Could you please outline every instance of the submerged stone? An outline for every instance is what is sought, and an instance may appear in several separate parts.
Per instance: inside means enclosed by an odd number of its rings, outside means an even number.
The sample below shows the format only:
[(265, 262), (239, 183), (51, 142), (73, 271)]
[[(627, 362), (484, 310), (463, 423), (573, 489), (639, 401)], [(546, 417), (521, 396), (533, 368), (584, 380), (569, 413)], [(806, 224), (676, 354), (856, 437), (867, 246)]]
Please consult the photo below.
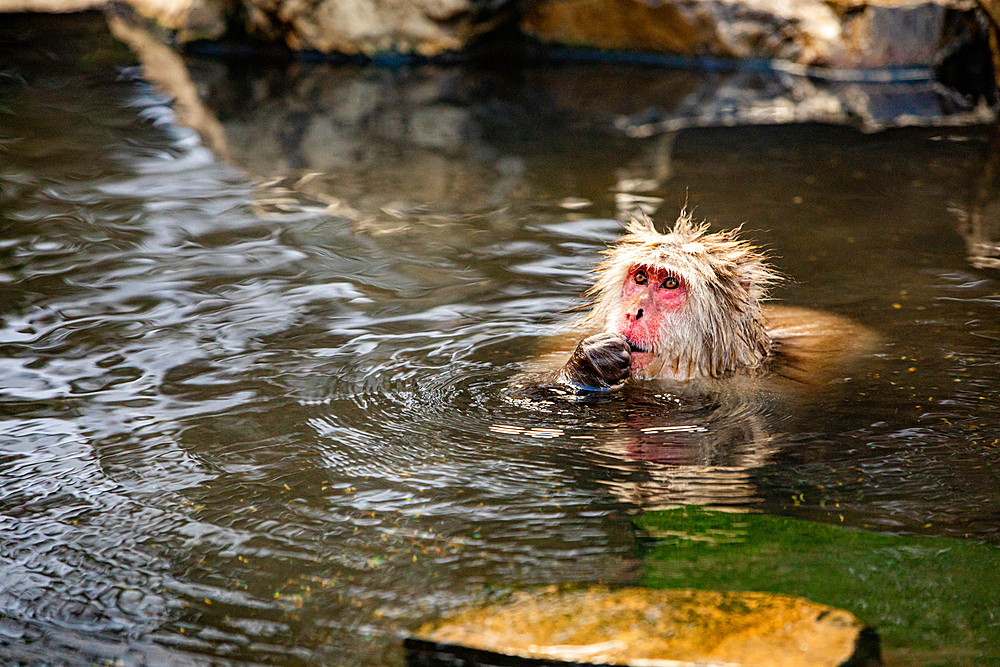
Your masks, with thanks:
[(796, 597), (766, 593), (630, 588), (613, 591), (602, 589), (563, 592), (554, 589), (517, 593), (501, 604), (465, 611), (445, 620), (422, 627), (407, 643), (409, 665), (491, 665), (538, 664), (574, 663), (579, 664), (652, 666), (703, 665), (808, 666), (881, 665), (877, 635), (849, 612)]

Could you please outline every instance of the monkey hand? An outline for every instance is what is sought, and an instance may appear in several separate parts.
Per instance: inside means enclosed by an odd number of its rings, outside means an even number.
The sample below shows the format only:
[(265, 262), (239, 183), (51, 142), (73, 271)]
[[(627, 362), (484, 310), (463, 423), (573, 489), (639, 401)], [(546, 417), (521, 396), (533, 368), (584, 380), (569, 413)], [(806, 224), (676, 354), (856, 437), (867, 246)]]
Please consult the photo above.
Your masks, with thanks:
[(606, 391), (624, 382), (631, 375), (631, 348), (624, 336), (616, 333), (601, 333), (587, 338), (580, 342), (568, 361), (558, 374), (559, 381), (570, 385), (579, 390), (590, 391)]

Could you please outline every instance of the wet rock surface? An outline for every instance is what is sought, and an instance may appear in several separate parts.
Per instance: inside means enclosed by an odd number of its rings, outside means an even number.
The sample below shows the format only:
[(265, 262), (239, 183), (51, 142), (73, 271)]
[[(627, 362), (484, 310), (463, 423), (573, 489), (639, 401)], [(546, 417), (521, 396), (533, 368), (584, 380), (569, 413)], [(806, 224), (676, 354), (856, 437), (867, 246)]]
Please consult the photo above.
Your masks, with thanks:
[[(352, 55), (403, 54), (434, 56), (468, 50), (480, 36), (503, 32), (500, 41), (518, 41), (518, 32), (545, 43), (620, 53), (637, 52), (735, 60), (776, 60), (798, 65), (846, 70), (910, 67), (943, 68), (949, 60), (961, 63), (958, 69), (989, 74), (989, 17), (998, 13), (988, 1), (983, 8), (971, 0), (671, 0), (662, 3), (632, 0), (330, 0), (125, 0), (131, 7), (173, 32), (178, 42), (220, 38), (228, 31), (283, 45), (295, 50)], [(0, 12), (64, 12), (105, 7), (118, 0), (0, 0)]]
[(518, 593), (506, 602), (461, 613), (440, 623), (423, 626), (408, 643), (410, 666), (449, 664), (449, 654), (472, 664), (490, 665), (507, 664), (500, 656), (580, 664), (616, 665), (707, 664), (808, 667), (881, 664), (877, 636), (852, 614), (800, 598), (763, 593), (628, 588), (616, 591), (595, 589), (567, 593), (552, 589), (542, 593)]
[(178, 42), (215, 39), (221, 37), (232, 24), (230, 20), (234, 4), (226, 0), (0, 0), (0, 14), (33, 13), (65, 14), (99, 10), (104, 10), (113, 15), (120, 14), (128, 15), (135, 13), (171, 32)]
[(747, 0), (674, 1), (650, 4), (639, 0), (547, 0), (533, 5), (522, 24), (525, 31), (546, 42), (614, 50), (667, 52), (690, 56), (708, 55), (736, 59), (779, 59), (799, 64), (841, 68), (875, 68), (938, 64), (968, 42), (985, 38), (977, 24), (976, 5), (962, 0), (847, 2)]
[(350, 54), (370, 54), (389, 51), (418, 54), (428, 56), (462, 49), (471, 38), (492, 28), (498, 15), (497, 10), (508, 4), (502, 0), (330, 0), (315, 2), (268, 0), (244, 0), (248, 28), (253, 35), (287, 43), (292, 49), (309, 49)]
[[(368, 55), (387, 52), (413, 53), (428, 56), (462, 49), (471, 38), (493, 27), (498, 15), (497, 9), (507, 4), (504, 0), (334, 0), (314, 2), (267, 0), (125, 0), (120, 4), (126, 4), (174, 33), (179, 42), (220, 38), (230, 28), (253, 37), (286, 45), (293, 49)], [(116, 0), (0, 0), (0, 12), (74, 12), (113, 6)]]

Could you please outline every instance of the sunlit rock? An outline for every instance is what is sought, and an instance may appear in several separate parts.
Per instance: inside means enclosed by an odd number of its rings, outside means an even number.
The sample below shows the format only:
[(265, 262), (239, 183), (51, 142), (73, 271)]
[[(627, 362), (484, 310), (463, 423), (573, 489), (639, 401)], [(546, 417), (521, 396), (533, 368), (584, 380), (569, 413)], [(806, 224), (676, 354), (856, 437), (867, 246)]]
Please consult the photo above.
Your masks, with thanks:
[[(597, 589), (564, 593), (554, 589), (516, 594), (508, 601), (492, 606), (470, 610), (420, 629), (407, 643), (410, 666), (457, 664), (449, 659), (456, 657), (471, 665), (516, 664), (499, 656), (605, 665), (674, 665), (678, 664), (818, 667), (844, 665), (881, 665), (877, 635), (848, 612), (795, 597), (765, 593), (629, 588), (616, 591)], [(480, 652), (499, 654), (496, 659)]]
[(52, 13), (75, 12), (98, 8), (104, 4), (105, 0), (0, 0), (0, 13), (9, 12), (31, 12)]
[[(777, 59), (799, 64), (836, 68), (935, 67), (971, 44), (985, 45), (989, 32), (979, 16), (979, 5), (965, 0), (651, 0), (339, 0), (0, 0), (0, 12), (23, 11), (62, 12), (99, 8), (121, 1), (173, 32), (178, 42), (221, 37), (230, 26), (259, 38), (288, 45), (291, 49), (369, 55), (389, 52), (430, 56), (466, 49), (472, 39), (509, 23), (522, 12), (521, 30), (545, 42), (616, 51), (635, 51), (741, 59)], [(983, 5), (993, 16), (995, 3)]]
[[(370, 55), (386, 52), (412, 53), (427, 56), (463, 49), (471, 38), (496, 26), (502, 10), (512, 3), (502, 0), (123, 0), (117, 0), (131, 6), (147, 18), (172, 31), (179, 42), (219, 38), (231, 26), (241, 23), (238, 28), (258, 38), (286, 44), (293, 49)], [(107, 7), (116, 0), (0, 0), (0, 12), (72, 12)]]
[(162, 26), (174, 31), (179, 41), (190, 41), (202, 39), (214, 39), (223, 35), (227, 28), (227, 15), (233, 3), (223, 0), (127, 0), (128, 3), (144, 16), (155, 20)]
[(371, 54), (388, 51), (433, 55), (462, 48), (467, 40), (490, 25), (488, 7), (505, 4), (501, 2), (477, 2), (473, 0), (322, 0), (318, 2), (298, 0), (244, 0), (249, 30), (259, 36), (285, 42), (293, 49), (305, 49), (352, 54)]
[(133, 9), (145, 18), (154, 20), (162, 27), (172, 31), (180, 42), (201, 39), (212, 39), (220, 37), (227, 29), (226, 16), (232, 3), (227, 0), (0, 0), (0, 13), (28, 12), (49, 13), (66, 13), (105, 8), (112, 14), (122, 13), (119, 8)]
[(646, 2), (639, 0), (543, 0), (533, 5), (521, 24), (525, 31), (547, 42), (620, 51), (649, 51), (691, 56), (709, 56), (740, 59), (780, 59), (800, 64), (842, 68), (865, 68), (906, 66), (935, 66), (964, 44), (980, 36), (975, 26), (975, 5), (957, 0), (877, 0), (873, 2), (846, 0), (726, 0)]

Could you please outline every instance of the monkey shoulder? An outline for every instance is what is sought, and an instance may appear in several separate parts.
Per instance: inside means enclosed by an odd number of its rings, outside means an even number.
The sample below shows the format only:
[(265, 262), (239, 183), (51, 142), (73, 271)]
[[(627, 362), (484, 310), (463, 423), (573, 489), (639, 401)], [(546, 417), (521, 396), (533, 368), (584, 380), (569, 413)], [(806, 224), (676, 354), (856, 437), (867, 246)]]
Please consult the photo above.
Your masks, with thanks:
[(851, 366), (876, 348), (879, 338), (875, 332), (844, 316), (798, 307), (768, 305), (763, 309), (772, 343), (772, 353), (767, 365), (768, 372), (798, 384), (817, 385), (829, 383), (849, 370)]

